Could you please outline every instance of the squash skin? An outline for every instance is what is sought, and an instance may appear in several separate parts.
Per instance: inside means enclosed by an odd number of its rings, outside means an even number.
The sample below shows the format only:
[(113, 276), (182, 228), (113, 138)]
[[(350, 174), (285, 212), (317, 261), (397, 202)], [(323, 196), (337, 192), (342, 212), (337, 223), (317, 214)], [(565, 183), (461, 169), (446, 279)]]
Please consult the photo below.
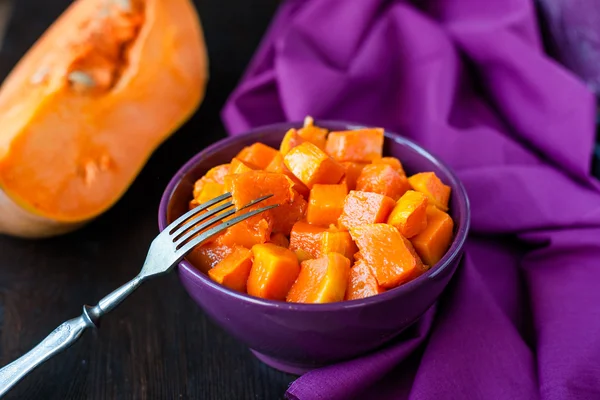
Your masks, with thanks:
[[(70, 88), (64, 74), (73, 57), (59, 44), (66, 37), (75, 35), (80, 21), (90, 18), (104, 0), (78, 0), (72, 4), (46, 32), (16, 66), (0, 88), (0, 125), (6, 128), (0, 134), (0, 233), (31, 238), (53, 236), (74, 230), (101, 214), (121, 198), (157, 147), (194, 113), (203, 99), (208, 75), (208, 62), (201, 25), (196, 11), (190, 0), (144, 0), (144, 22), (128, 50), (126, 64), (114, 86), (102, 93), (83, 93)], [(31, 79), (48, 58), (53, 66), (46, 82), (33, 84)]]

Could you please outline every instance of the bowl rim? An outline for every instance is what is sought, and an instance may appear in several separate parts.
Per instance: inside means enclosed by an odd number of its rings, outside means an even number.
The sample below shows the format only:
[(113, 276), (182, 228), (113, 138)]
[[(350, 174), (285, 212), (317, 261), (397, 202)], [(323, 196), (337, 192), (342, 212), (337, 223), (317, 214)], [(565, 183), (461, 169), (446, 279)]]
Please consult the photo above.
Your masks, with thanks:
[[(458, 190), (457, 196), (460, 213), (459, 227), (450, 247), (441, 260), (422, 275), (404, 284), (380, 294), (362, 299), (346, 300), (339, 302), (318, 304), (306, 303), (291, 303), (260, 298), (232, 290), (211, 280), (208, 276), (195, 268), (191, 263), (184, 259), (178, 264), (178, 272), (189, 277), (198, 284), (207, 286), (212, 289), (241, 301), (273, 309), (285, 309), (314, 312), (327, 312), (352, 308), (363, 307), (385, 301), (413, 290), (437, 276), (447, 268), (459, 257), (469, 232), (471, 219), (470, 203), (466, 189), (455, 173), (447, 164), (413, 141), (403, 136), (385, 129), (385, 136), (389, 139), (408, 147), (434, 164), (448, 176), (452, 187)], [(290, 121), (259, 126), (243, 133), (223, 138), (203, 149), (186, 162), (173, 176), (166, 187), (161, 198), (158, 213), (158, 223), (160, 232), (167, 226), (167, 210), (175, 189), (185, 175), (199, 163), (202, 158), (209, 154), (213, 154), (237, 141), (242, 142), (249, 136), (259, 135), (265, 131), (280, 130), (284, 131), (291, 128), (302, 126), (303, 121)], [(314, 120), (315, 125), (328, 125), (345, 126), (347, 130), (363, 129), (369, 126), (350, 122), (337, 120)]]

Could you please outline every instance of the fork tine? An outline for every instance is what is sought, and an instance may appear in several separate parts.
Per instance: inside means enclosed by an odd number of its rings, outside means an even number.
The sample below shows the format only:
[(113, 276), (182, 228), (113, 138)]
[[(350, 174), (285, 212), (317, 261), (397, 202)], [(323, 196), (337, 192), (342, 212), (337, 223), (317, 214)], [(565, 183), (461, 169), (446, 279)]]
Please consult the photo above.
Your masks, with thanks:
[(174, 232), (171, 235), (174, 241), (178, 239), (185, 231), (194, 226), (198, 223), (203, 221), (214, 215), (219, 213), (233, 206), (233, 202), (231, 201), (209, 210), (197, 218), (193, 218), (188, 220), (187, 222), (182, 225)]
[[(186, 224), (177, 230), (176, 234), (173, 234), (173, 240), (177, 246), (177, 244), (184, 242), (192, 236), (212, 225), (239, 211), (241, 211), (273, 196), (272, 194), (269, 194), (256, 199), (246, 204), (238, 210), (234, 209), (217, 215), (204, 223), (200, 225), (196, 225), (196, 223), (207, 218), (197, 219)], [(212, 215), (217, 212), (212, 212), (219, 209), (217, 208), (208, 212)], [(190, 228), (194, 228), (186, 233), (185, 231)], [(208, 217), (207, 213), (202, 216)], [(231, 202), (227, 203), (231, 205)], [(181, 236), (184, 232), (185, 234)]]
[(191, 217), (211, 206), (225, 200), (229, 199), (232, 195), (229, 192), (208, 201), (198, 206), (187, 212), (181, 216), (168, 226), (167, 229), (169, 229), (169, 235), (184, 222)]
[(279, 206), (279, 204), (274, 204), (251, 211), (222, 223), (210, 229), (186, 243), (180, 248), (181, 244), (177, 246), (176, 255), (181, 259), (196, 246), (200, 244), (212, 236), (223, 231), (231, 226), (260, 213)]

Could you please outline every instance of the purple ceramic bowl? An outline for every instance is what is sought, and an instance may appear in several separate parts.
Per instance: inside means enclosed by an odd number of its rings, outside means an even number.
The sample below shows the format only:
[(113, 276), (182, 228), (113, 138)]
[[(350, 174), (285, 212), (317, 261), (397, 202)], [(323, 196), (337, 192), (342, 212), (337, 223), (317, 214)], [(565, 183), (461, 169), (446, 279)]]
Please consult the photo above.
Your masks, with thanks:
[[(463, 246), (469, 229), (470, 215), (468, 198), (465, 189), (452, 171), (443, 163), (414, 143), (398, 135), (386, 132), (384, 154), (399, 158), (408, 174), (423, 171), (433, 171), (452, 188), (450, 212), (455, 222), (455, 238), (449, 250), (442, 260), (423, 275), (412, 281), (382, 294), (365, 299), (325, 304), (301, 304), (270, 301), (235, 292), (212, 281), (185, 260), (179, 264), (178, 273), (184, 287), (195, 302), (221, 327), (248, 346), (259, 359), (276, 369), (295, 374), (301, 374), (312, 369), (355, 357), (373, 350), (391, 340), (420, 317), (437, 299), (454, 273), (461, 259)], [(170, 223), (185, 212), (191, 199), (194, 182), (213, 166), (229, 162), (243, 147), (259, 141), (277, 148), (288, 128), (301, 126), (300, 122), (264, 126), (242, 135), (224, 139), (203, 150), (183, 166), (175, 175), (164, 192), (159, 208), (159, 226), (161, 231)], [(317, 121), (317, 125), (333, 130), (357, 129), (361, 126), (341, 122)]]

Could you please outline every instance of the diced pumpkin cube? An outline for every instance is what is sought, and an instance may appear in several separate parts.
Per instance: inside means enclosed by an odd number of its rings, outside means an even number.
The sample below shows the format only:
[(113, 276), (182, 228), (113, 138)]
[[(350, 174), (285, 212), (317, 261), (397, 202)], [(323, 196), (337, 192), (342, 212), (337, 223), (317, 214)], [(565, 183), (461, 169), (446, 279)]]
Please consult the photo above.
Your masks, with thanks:
[[(273, 220), (271, 216), (260, 216), (252, 217), (231, 226), (218, 236), (218, 240), (223, 244), (229, 246), (239, 245), (250, 249), (253, 245), (265, 243), (268, 241), (273, 229)], [(240, 213), (247, 213), (246, 209)]]
[(389, 197), (397, 201), (406, 191), (411, 188), (406, 177), (398, 173), (391, 165), (384, 163), (378, 163), (365, 166), (358, 179), (356, 185), (356, 189), (360, 191), (371, 192), (378, 193)]
[(204, 183), (199, 194), (195, 199), (198, 204), (201, 204), (208, 201), (213, 199), (226, 193), (224, 185), (222, 184), (210, 181)]
[(230, 164), (223, 164), (214, 167), (207, 171), (206, 174), (195, 182), (193, 193), (194, 199), (199, 197), (203, 187), (206, 182), (210, 182), (222, 184), (224, 183), (224, 176), (229, 173)]
[(232, 252), (222, 260), (213, 268), (208, 271), (208, 275), (212, 280), (229, 288), (241, 292), (246, 292), (246, 286), (252, 265), (252, 250), (236, 245)]
[(424, 194), (409, 189), (397, 202), (388, 218), (387, 223), (396, 227), (403, 236), (410, 238), (422, 232), (427, 227), (427, 216), (426, 212), (428, 203), (428, 199)]
[(378, 284), (375, 277), (364, 260), (359, 260), (354, 264), (350, 270), (347, 288), (345, 296), (345, 300), (355, 300), (370, 297), (385, 292), (385, 289)]
[(326, 144), (326, 152), (338, 161), (369, 162), (382, 157), (384, 137), (384, 130), (380, 128), (370, 128), (366, 129), (332, 132), (329, 133)]
[(206, 273), (233, 251), (233, 247), (224, 245), (217, 240), (209, 243), (205, 243), (199, 246), (196, 246), (185, 258), (200, 271)]
[(226, 191), (231, 193), (233, 203), (238, 209), (257, 199), (266, 195), (272, 194), (273, 196), (245, 210), (251, 210), (274, 204), (280, 204), (276, 208), (266, 211), (264, 214), (272, 216), (274, 221), (278, 219), (283, 212), (284, 218), (287, 211), (284, 206), (292, 204), (296, 195), (292, 187), (292, 182), (288, 177), (283, 174), (274, 173), (256, 170), (242, 174), (226, 176), (224, 186)]
[(238, 158), (233, 158), (230, 164), (230, 166), (228, 174), (239, 174), (252, 171), (253, 169), (247, 164), (243, 161)]
[(395, 287), (412, 279), (421, 274), (425, 269), (421, 260), (410, 242), (393, 226), (383, 223), (357, 226), (350, 229), (350, 234), (360, 250), (360, 258), (369, 266), (379, 285), (387, 289)]
[(321, 149), (325, 150), (326, 143), (326, 139), (328, 131), (327, 129), (321, 128), (314, 125), (314, 121), (312, 117), (307, 116), (304, 121), (304, 126), (300, 129), (298, 131), (299, 136), (304, 140), (310, 142), (314, 144)]
[(284, 174), (290, 178), (293, 182), (293, 189), (300, 193), (306, 200), (309, 195), (309, 190), (287, 167), (284, 162), (283, 156), (279, 153), (271, 162), (267, 167), (265, 171), (276, 173), (280, 173)]
[(255, 169), (264, 170), (279, 152), (275, 149), (262, 143), (258, 142), (246, 147), (239, 152), (236, 157), (250, 166)]
[(357, 181), (364, 167), (369, 164), (364, 163), (354, 162), (341, 162), (341, 164), (344, 168), (345, 174), (340, 183), (346, 183), (348, 190), (355, 190)]
[(334, 184), (340, 181), (344, 173), (344, 169), (341, 165), (312, 143), (308, 142), (304, 142), (290, 150), (284, 157), (284, 162), (288, 169), (303, 183), (310, 189), (315, 184)]
[(277, 232), (272, 234), (268, 242), (276, 245), (281, 247), (288, 248), (289, 246), (289, 241), (287, 237), (283, 233)]
[(248, 294), (257, 297), (274, 300), (285, 300), (286, 296), (299, 274), (300, 268), (296, 255), (291, 250), (268, 243), (264, 244), (259, 244), (252, 247), (253, 259), (253, 263), (247, 283), (247, 290)]
[(291, 204), (283, 204), (272, 210), (273, 218), (273, 232), (280, 232), (286, 235), (289, 235), (295, 223), (304, 218), (307, 207), (307, 202), (301, 195), (294, 191), (293, 199)]
[(322, 233), (321, 242), (320, 255), (331, 253), (333, 252), (341, 254), (352, 261), (355, 255), (358, 251), (357, 247), (348, 231), (331, 230), (331, 229)]
[(448, 204), (451, 192), (451, 188), (443, 183), (436, 175), (434, 172), (421, 172), (423, 173), (418, 173), (408, 178), (408, 182), (414, 190), (424, 193), (429, 199), (429, 203), (437, 207), (443, 211), (448, 211)]
[(426, 211), (427, 215), (427, 224), (424, 230), (417, 235), (411, 238), (411, 242), (424, 263), (432, 266), (439, 262), (450, 246), (453, 236), (454, 223), (451, 217), (446, 213), (433, 206), (428, 206)]
[(300, 249), (310, 254), (313, 258), (317, 258), (320, 254), (322, 233), (326, 231), (326, 228), (310, 224), (304, 221), (300, 221), (293, 225), (290, 235), (290, 249), (295, 251)]
[(406, 174), (400, 160), (394, 157), (382, 157), (381, 159), (377, 159), (372, 162), (375, 164), (387, 164), (393, 167), (393, 169), (397, 172), (402, 176), (406, 177)]
[(350, 191), (345, 199), (343, 211), (338, 220), (338, 224), (340, 228), (347, 229), (357, 226), (367, 224), (386, 222), (389, 215), (395, 204), (394, 200), (389, 197), (376, 193), (357, 191)]
[(286, 155), (291, 149), (306, 141), (302, 139), (295, 128), (292, 128), (287, 131), (282, 140), (279, 150), (282, 155)]
[(315, 184), (310, 192), (306, 215), (307, 222), (323, 226), (328, 226), (331, 224), (336, 224), (338, 219), (342, 212), (345, 198), (348, 193), (345, 184), (335, 184), (331, 185)]
[(288, 302), (311, 303), (323, 303), (338, 302), (344, 299), (350, 268), (350, 260), (338, 253), (329, 253), (319, 258), (302, 262), (299, 276), (291, 288), (286, 299)]

